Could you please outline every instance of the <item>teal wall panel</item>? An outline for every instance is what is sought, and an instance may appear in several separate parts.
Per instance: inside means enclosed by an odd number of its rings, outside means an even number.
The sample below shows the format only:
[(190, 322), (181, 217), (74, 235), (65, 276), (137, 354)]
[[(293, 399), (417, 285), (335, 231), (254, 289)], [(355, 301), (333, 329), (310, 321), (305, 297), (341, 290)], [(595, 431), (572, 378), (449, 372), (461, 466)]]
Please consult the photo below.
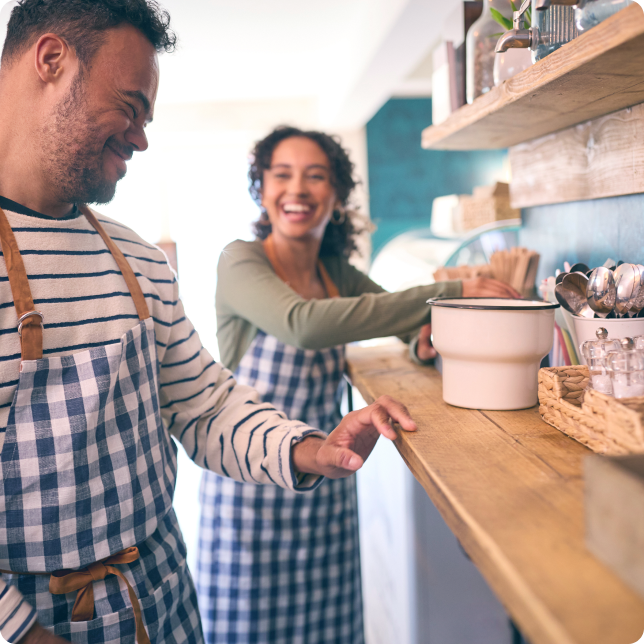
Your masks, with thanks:
[(378, 227), (372, 238), (374, 254), (395, 236), (409, 229), (430, 226), (432, 201), (437, 197), (452, 194), (470, 194), (475, 186), (490, 184), (504, 177), (505, 151), (455, 152), (423, 150), (420, 145), (421, 131), (431, 124), (431, 98), (393, 99), (386, 103), (367, 125), (367, 141), (371, 218)]
[(611, 198), (527, 208), (523, 212), (523, 228), (520, 234), (520, 243), (539, 252), (541, 256), (539, 279), (554, 274), (555, 268), (563, 268), (564, 260), (571, 263), (582, 262), (592, 267), (603, 264), (608, 257), (633, 263), (644, 263), (644, 194), (638, 194)]

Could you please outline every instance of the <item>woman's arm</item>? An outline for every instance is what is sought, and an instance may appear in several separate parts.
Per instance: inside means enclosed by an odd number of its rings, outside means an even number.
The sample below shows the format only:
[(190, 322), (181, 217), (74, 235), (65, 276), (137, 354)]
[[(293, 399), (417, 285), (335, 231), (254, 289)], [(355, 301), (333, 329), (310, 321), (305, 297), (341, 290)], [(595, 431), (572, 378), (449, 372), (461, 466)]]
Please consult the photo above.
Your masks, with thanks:
[(283, 342), (300, 348), (318, 350), (326, 347), (384, 336), (409, 334), (428, 322), (430, 309), (425, 301), (431, 297), (457, 297), (461, 295), (461, 282), (449, 282), (409, 289), (398, 293), (387, 293), (364, 275), (360, 286), (363, 290), (362, 294), (349, 297), (320, 300), (305, 300), (297, 294), (276, 275), (264, 254), (261, 245), (242, 242), (235, 242), (226, 248), (220, 259), (218, 270), (217, 305), (219, 314), (237, 316), (245, 319)]

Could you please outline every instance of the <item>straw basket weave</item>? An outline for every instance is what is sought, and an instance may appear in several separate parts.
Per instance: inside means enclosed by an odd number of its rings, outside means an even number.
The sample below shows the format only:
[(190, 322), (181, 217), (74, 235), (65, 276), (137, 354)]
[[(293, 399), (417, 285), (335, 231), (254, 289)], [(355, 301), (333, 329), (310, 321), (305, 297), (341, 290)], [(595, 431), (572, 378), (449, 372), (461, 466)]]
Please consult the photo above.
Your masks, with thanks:
[(586, 390), (589, 379), (587, 366), (570, 366), (541, 369), (539, 373), (539, 390), (540, 414), (546, 422), (598, 453), (610, 455), (617, 455), (635, 453), (644, 453), (644, 397), (624, 399), (619, 400), (591, 389)]

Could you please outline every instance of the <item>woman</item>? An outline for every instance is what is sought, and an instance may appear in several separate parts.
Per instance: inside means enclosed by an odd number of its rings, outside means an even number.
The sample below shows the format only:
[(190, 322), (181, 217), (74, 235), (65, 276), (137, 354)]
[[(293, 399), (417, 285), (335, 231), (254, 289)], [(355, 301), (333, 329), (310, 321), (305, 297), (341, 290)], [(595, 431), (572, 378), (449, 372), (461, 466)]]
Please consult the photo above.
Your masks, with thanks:
[[(413, 333), (424, 327), (411, 346), (415, 359), (426, 361), (436, 356), (430, 342), (428, 298), (468, 296), (519, 297), (513, 289), (497, 281), (484, 279), (436, 284), (389, 294), (349, 264), (347, 258), (355, 248), (356, 227), (346, 210), (355, 185), (352, 163), (338, 141), (324, 134), (282, 126), (256, 145), (249, 175), (251, 193), (261, 209), (254, 242), (234, 242), (225, 249), (219, 263), (216, 301), (221, 359), (234, 373), (238, 381), (258, 389), (263, 400), (283, 409), (287, 415), (328, 431), (338, 423), (344, 369), (344, 345), (349, 342), (394, 334), (409, 340)], [(304, 495), (232, 481), (205, 472), (201, 492), (202, 515), (196, 580), (207, 643), (320, 644), (359, 644), (363, 639), (357, 510), (355, 478), (326, 482), (312, 494)]]

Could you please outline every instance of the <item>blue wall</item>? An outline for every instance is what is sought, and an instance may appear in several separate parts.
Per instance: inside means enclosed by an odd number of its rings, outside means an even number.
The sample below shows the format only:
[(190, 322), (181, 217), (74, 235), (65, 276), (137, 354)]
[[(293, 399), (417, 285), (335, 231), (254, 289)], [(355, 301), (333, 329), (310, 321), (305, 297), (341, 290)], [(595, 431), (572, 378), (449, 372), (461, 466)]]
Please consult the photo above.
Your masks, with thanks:
[(520, 244), (541, 252), (541, 260), (538, 279), (554, 274), (555, 268), (563, 268), (564, 259), (571, 263), (582, 262), (592, 267), (602, 265), (608, 257), (633, 263), (644, 263), (644, 194), (633, 195), (528, 208), (523, 211), (523, 228), (520, 234)]
[(431, 219), (431, 207), (435, 197), (452, 194), (470, 194), (475, 186), (490, 184), (504, 176), (505, 151), (453, 152), (423, 150), (420, 145), (421, 131), (431, 124), (431, 98), (393, 99), (386, 103), (367, 125), (367, 137), (371, 218), (378, 227), (372, 238), (374, 254), (395, 236), (409, 229), (428, 227)]

